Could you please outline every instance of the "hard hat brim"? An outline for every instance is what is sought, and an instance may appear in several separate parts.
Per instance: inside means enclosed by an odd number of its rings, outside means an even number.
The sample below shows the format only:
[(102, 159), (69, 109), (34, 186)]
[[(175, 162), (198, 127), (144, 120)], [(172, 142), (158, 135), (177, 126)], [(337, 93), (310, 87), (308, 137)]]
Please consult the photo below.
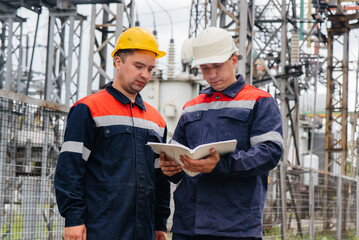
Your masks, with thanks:
[(211, 56), (197, 59), (193, 58), (192, 64), (191, 66), (192, 68), (197, 67), (203, 64), (219, 63), (223, 63), (227, 61), (234, 53), (238, 55), (238, 50), (236, 46), (235, 47), (234, 43), (233, 41), (233, 45), (230, 51), (225, 54)]
[[(156, 59), (163, 57), (166, 55), (166, 52), (158, 50), (147, 48), (134, 48), (134, 50), (143, 50), (152, 52), (156, 54)], [(113, 51), (111, 55), (113, 58), (117, 51), (122, 50), (120, 49), (117, 49), (113, 50)]]
[(147, 51), (151, 51), (155, 53), (156, 55), (156, 59), (163, 57), (166, 55), (166, 52), (159, 50), (149, 50)]
[(193, 59), (191, 67), (193, 67), (191, 68), (197, 67), (204, 64), (223, 63), (225, 62), (231, 57), (232, 53), (230, 54), (228, 54), (220, 56), (214, 56), (205, 58), (197, 59), (199, 60)]

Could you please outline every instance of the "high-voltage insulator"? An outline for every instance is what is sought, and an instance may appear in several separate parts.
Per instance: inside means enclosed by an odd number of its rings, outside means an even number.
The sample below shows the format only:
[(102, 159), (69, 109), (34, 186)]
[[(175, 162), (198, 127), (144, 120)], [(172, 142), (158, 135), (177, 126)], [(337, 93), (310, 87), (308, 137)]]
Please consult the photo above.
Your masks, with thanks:
[(168, 53), (168, 72), (167, 77), (168, 79), (172, 79), (174, 78), (175, 66), (175, 48), (174, 39), (171, 39), (170, 41)]
[(299, 65), (300, 61), (300, 54), (299, 39), (300, 35), (298, 31), (292, 33), (291, 46), (291, 64), (294, 65)]
[(181, 53), (182, 71), (185, 72), (188, 70), (189, 73), (191, 70), (191, 64), (193, 55), (192, 46), (194, 40), (194, 36), (190, 38), (185, 40), (182, 45)]

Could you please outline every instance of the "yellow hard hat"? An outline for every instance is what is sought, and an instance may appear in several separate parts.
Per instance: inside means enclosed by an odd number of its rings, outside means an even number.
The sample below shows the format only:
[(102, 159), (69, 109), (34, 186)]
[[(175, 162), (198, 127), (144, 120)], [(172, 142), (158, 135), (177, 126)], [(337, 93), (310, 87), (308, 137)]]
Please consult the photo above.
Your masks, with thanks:
[(118, 50), (123, 49), (134, 49), (145, 50), (153, 52), (156, 54), (156, 58), (160, 58), (166, 55), (166, 53), (158, 49), (158, 44), (156, 39), (154, 35), (148, 30), (144, 28), (138, 27), (132, 27), (123, 32), (117, 39), (115, 48), (112, 53), (112, 55), (113, 59), (115, 54)]

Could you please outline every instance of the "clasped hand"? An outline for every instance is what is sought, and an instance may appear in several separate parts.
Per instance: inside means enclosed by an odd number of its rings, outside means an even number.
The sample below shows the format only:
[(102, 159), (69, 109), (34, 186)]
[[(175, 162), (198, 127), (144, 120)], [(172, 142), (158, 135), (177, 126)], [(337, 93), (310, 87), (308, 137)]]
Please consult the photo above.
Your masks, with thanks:
[[(183, 168), (184, 168), (189, 171), (194, 172), (208, 173), (212, 171), (216, 166), (220, 159), (220, 157), (218, 153), (212, 148), (210, 151), (210, 156), (206, 158), (197, 160), (189, 158), (188, 156), (180, 156), (180, 160), (184, 163)], [(175, 162), (167, 158), (165, 154), (161, 152), (160, 159), (160, 166), (164, 174), (168, 176), (172, 176), (182, 171), (181, 166)]]

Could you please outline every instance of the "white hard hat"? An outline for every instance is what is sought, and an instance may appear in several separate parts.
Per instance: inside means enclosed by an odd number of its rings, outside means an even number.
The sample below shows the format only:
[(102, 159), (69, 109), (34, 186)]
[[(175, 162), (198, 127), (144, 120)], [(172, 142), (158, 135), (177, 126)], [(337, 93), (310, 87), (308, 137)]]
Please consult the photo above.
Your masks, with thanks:
[(228, 60), (233, 53), (237, 53), (238, 51), (237, 47), (236, 47), (232, 37), (227, 31), (221, 28), (213, 27), (209, 27), (204, 30), (200, 32), (193, 42), (193, 53), (192, 68), (203, 64), (214, 63), (222, 63)]

